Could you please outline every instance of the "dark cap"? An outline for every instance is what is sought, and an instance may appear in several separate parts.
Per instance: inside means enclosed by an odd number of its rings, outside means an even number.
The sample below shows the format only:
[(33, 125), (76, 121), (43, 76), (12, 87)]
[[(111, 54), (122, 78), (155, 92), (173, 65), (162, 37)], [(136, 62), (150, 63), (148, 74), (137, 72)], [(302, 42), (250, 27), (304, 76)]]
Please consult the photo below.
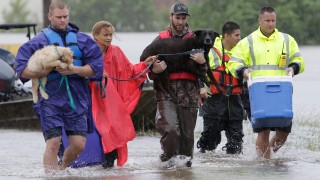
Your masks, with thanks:
[(184, 4), (180, 2), (178, 2), (174, 4), (171, 6), (170, 14), (176, 14), (174, 15), (179, 14), (185, 14), (189, 16), (190, 16), (188, 13), (188, 7)]

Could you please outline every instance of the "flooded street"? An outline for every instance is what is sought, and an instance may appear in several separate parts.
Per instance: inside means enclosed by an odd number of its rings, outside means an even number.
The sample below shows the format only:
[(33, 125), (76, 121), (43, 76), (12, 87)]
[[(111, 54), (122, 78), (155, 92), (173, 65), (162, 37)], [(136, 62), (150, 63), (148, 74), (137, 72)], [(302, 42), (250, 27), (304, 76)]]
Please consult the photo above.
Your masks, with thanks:
[[(141, 180), (148, 179), (253, 179), (273, 179), (277, 178), (286, 179), (315, 179), (320, 175), (319, 128), (298, 127), (294, 126), (293, 131), (286, 144), (277, 154), (273, 154), (272, 160), (260, 160), (256, 158), (254, 143), (256, 135), (252, 133), (251, 125), (245, 120), (244, 127), (245, 125), (244, 152), (240, 155), (226, 155), (222, 148), (226, 141), (224, 137), (216, 151), (202, 154), (195, 147), (195, 153), (192, 168), (188, 168), (178, 165), (176, 169), (169, 170), (162, 168), (161, 163), (158, 157), (161, 152), (159, 140), (160, 136), (139, 136), (129, 143), (129, 158), (124, 167), (106, 170), (99, 166), (88, 167), (76, 169), (69, 169), (71, 175), (65, 175), (57, 176), (67, 179), (122, 179), (120, 180), (133, 179)], [(42, 166), (42, 154), (45, 146), (41, 131), (37, 132), (13, 130), (0, 130), (0, 144), (2, 144), (0, 152), (0, 179), (43, 179), (45, 178)], [(200, 132), (196, 132), (196, 139), (199, 139)]]
[[(255, 179), (283, 179), (287, 180), (314, 179), (319, 179), (320, 175), (320, 97), (318, 93), (320, 86), (320, 79), (319, 75), (320, 69), (320, 46), (304, 46), (299, 49), (306, 62), (306, 69), (304, 73), (294, 78), (293, 83), (294, 88), (293, 101), (294, 117), (292, 131), (286, 143), (276, 154), (272, 154), (272, 160), (256, 159), (255, 141), (257, 134), (253, 134), (251, 125), (249, 121), (244, 121), (244, 147), (243, 154), (237, 155), (226, 155), (222, 148), (227, 141), (223, 133), (222, 143), (218, 146), (216, 151), (203, 154), (199, 152), (195, 144), (195, 150), (192, 168), (187, 168), (182, 166), (183, 162), (177, 159), (178, 166), (174, 169), (164, 169), (158, 157), (161, 153), (160, 142), (160, 138), (159, 134), (138, 136), (128, 144), (129, 156), (127, 163), (121, 168), (116, 167), (107, 171), (100, 166), (87, 167), (76, 169), (69, 168), (70, 175), (62, 175), (54, 179), (91, 179), (144, 180), (181, 179), (186, 180), (201, 179), (244, 179), (248, 180)], [(16, 180), (21, 179), (46, 179), (42, 166), (42, 157), (45, 145), (43, 137), (41, 132), (35, 131), (10, 130), (0, 129), (0, 179)], [(155, 33), (117, 33), (119, 40), (115, 39), (113, 44), (118, 44), (133, 63), (137, 63), (142, 50), (151, 42), (156, 35)], [(195, 141), (199, 139), (202, 128), (202, 117), (199, 116), (195, 133)], [(0, 39), (5, 38), (1, 34)]]

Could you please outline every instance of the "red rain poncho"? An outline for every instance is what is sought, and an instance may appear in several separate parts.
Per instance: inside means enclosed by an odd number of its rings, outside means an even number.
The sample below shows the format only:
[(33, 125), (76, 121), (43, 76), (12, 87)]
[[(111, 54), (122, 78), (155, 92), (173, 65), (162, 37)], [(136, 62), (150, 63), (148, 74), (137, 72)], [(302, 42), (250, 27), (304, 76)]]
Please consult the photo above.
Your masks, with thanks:
[[(122, 167), (127, 160), (128, 155), (127, 142), (131, 140), (135, 137), (135, 131), (130, 114), (133, 112), (139, 100), (142, 91), (139, 88), (146, 78), (146, 74), (134, 80), (128, 81), (119, 81), (108, 78), (106, 89), (106, 97), (102, 98), (100, 94), (100, 89), (96, 87), (96, 82), (91, 82), (89, 85), (92, 92), (92, 107), (93, 117), (98, 131), (101, 136), (103, 149), (105, 154), (115, 149), (117, 149), (118, 154), (117, 165)], [(143, 62), (133, 65), (130, 62), (119, 47), (114, 45), (110, 45), (104, 57), (104, 73), (113, 78), (122, 79), (126, 79), (135, 77), (147, 67)]]

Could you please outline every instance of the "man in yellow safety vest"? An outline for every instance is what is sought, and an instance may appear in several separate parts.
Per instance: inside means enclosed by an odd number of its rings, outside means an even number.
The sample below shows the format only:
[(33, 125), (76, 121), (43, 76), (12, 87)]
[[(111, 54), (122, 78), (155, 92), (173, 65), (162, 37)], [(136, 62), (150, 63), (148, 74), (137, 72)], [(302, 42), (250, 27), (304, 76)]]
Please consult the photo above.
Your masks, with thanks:
[[(227, 67), (234, 76), (241, 79), (242, 78), (248, 79), (249, 74), (251, 77), (266, 76), (275, 76), (296, 75), (304, 71), (304, 61), (300, 54), (298, 46), (293, 37), (287, 34), (280, 32), (276, 28), (276, 11), (271, 7), (263, 7), (260, 11), (258, 21), (260, 26), (257, 30), (253, 32), (245, 38), (241, 40), (235, 48)], [(258, 156), (270, 159), (270, 152), (271, 148), (275, 152), (284, 145), (288, 136), (291, 131), (292, 123), (286, 127), (281, 127), (253, 128), (254, 132), (258, 133), (256, 144)], [(275, 135), (269, 141), (270, 131), (276, 131)]]

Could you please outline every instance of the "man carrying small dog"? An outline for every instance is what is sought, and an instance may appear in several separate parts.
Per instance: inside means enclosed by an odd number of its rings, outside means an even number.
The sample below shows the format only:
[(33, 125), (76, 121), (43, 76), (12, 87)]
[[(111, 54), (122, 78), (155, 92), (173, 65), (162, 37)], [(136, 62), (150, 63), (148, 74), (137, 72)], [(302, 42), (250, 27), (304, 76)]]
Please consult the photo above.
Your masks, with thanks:
[[(63, 0), (53, 0), (50, 5), (49, 9), (48, 18), (51, 23), (49, 27), (44, 29), (28, 42), (21, 46), (16, 57), (16, 65), (18, 75), (23, 82), (25, 82), (32, 78), (38, 78), (48, 75), (48, 81), (45, 88), (50, 95), (50, 99), (44, 100), (41, 96), (38, 103), (32, 105), (40, 120), (43, 133), (46, 142), (46, 146), (43, 158), (43, 164), (47, 175), (54, 173), (58, 170), (64, 170), (71, 162), (75, 160), (85, 147), (86, 139), (86, 134), (89, 128), (88, 124), (92, 121), (90, 92), (88, 86), (88, 77), (93, 80), (98, 80), (102, 78), (103, 66), (102, 54), (99, 47), (91, 37), (83, 33), (79, 32), (79, 28), (73, 24), (69, 23), (69, 9)], [(33, 73), (26, 67), (30, 57), (38, 50), (49, 44), (63, 46), (67, 46), (73, 50), (75, 64), (72, 69), (63, 69), (59, 68), (51, 69), (46, 69), (39, 73)], [(58, 167), (58, 161), (57, 156), (60, 146), (63, 128), (65, 130), (69, 140), (69, 145), (64, 152), (61, 164)], [(60, 84), (61, 77), (68, 77), (66, 83)], [(70, 104), (72, 98), (76, 107), (75, 111)], [(51, 53), (59, 53), (55, 51)]]
[[(178, 72), (169, 74), (170, 85), (178, 98), (176, 102), (167, 92), (163, 92), (155, 83), (154, 87), (157, 101), (157, 111), (155, 119), (156, 127), (157, 130), (162, 136), (160, 141), (163, 152), (160, 156), (160, 160), (164, 163), (164, 168), (171, 168), (175, 167), (175, 159), (182, 159), (186, 160), (186, 166), (191, 168), (194, 148), (194, 131), (197, 117), (200, 88), (198, 80), (196, 75), (188, 72)], [(180, 2), (176, 2), (171, 8), (169, 16), (171, 22), (165, 31), (159, 32), (159, 36), (155, 39), (174, 38), (179, 38), (181, 39), (190, 37), (194, 34), (188, 28), (187, 20), (189, 15), (187, 6)], [(163, 72), (167, 66), (165, 62), (159, 60), (154, 63), (151, 74), (150, 72), (148, 76), (152, 79), (156, 78), (157, 74)], [(199, 64), (203, 64), (203, 68), (206, 69), (204, 54), (200, 53), (190, 54), (190, 58)]]

